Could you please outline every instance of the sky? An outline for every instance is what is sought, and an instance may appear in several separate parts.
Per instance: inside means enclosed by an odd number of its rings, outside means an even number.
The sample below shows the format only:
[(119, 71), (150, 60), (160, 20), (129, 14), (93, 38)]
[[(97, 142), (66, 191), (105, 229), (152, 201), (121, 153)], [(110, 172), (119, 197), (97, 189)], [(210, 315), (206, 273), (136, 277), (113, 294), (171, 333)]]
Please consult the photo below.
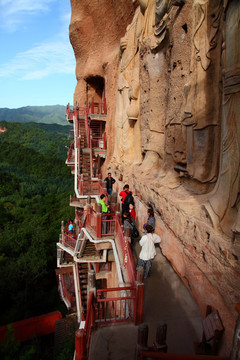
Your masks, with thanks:
[(0, 0), (0, 108), (17, 108), (26, 106), (65, 105), (73, 103), (73, 94), (76, 86), (75, 67), (75, 59), (72, 47), (69, 40), (69, 26), (71, 13), (70, 0)]

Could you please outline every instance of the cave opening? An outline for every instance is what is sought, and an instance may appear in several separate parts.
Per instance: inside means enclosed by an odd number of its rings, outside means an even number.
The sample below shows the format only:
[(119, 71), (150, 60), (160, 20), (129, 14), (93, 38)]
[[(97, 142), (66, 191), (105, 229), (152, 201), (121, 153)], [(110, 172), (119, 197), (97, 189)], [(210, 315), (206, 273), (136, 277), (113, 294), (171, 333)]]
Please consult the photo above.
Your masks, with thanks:
[(105, 81), (103, 77), (96, 75), (98, 76), (90, 76), (85, 79), (86, 83), (86, 93), (87, 103), (94, 101), (95, 102), (99, 103), (103, 103), (105, 96)]

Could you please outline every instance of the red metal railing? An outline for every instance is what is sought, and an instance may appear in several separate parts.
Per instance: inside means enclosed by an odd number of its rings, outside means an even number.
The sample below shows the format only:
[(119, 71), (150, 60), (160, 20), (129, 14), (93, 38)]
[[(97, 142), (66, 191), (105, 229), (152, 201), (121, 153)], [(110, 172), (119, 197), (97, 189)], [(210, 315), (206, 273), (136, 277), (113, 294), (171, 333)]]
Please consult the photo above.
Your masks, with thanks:
[(74, 286), (73, 273), (67, 273), (65, 274), (59, 274), (60, 279), (59, 280), (61, 279), (62, 289), (63, 293), (63, 297), (67, 299), (71, 308), (75, 305), (75, 300), (74, 302), (73, 294), (75, 291)]
[(97, 296), (94, 307), (94, 293), (91, 292), (88, 300), (86, 321), (84, 329), (77, 330), (75, 336), (75, 360), (84, 360), (88, 359), (91, 335), (92, 329), (97, 325), (104, 325), (112, 323), (130, 322), (135, 321), (136, 326), (142, 322), (143, 300), (143, 294), (144, 284), (139, 284), (135, 286), (111, 288), (107, 289), (101, 289), (97, 290)]
[(73, 110), (70, 109), (70, 104), (68, 104), (66, 108), (66, 113), (68, 121), (69, 120), (73, 120)]
[[(90, 121), (88, 115), (93, 114), (99, 114), (106, 115), (106, 99), (101, 103), (97, 103), (92, 100), (88, 107), (86, 105), (84, 108), (76, 106), (71, 111), (69, 103), (67, 106), (66, 111), (67, 119), (72, 122), (75, 116), (76, 121), (75, 126), (75, 135), (77, 139), (77, 146), (80, 150), (80, 141), (81, 137), (85, 137), (86, 141), (84, 141), (84, 147), (88, 147), (90, 150), (90, 171), (91, 177), (96, 176), (96, 170), (94, 174), (93, 165), (93, 149), (98, 149), (98, 151), (102, 151), (106, 150), (106, 142), (105, 123), (101, 121), (92, 120)], [(67, 162), (74, 161), (72, 154), (73, 148), (70, 148), (68, 152), (68, 157)], [(82, 132), (80, 135), (80, 123), (82, 119), (79, 118), (84, 118), (84, 130), (82, 127)], [(77, 161), (81, 172), (81, 166), (85, 166), (87, 164), (80, 164), (80, 152)], [(83, 189), (80, 185), (82, 184), (79, 184), (80, 188)], [(83, 155), (81, 158), (83, 162)]]
[(104, 236), (114, 236), (115, 232), (115, 214), (101, 214), (101, 237)]
[(87, 337), (87, 353), (89, 353), (90, 344), (91, 334), (92, 329), (95, 325), (95, 310), (93, 302), (94, 298), (94, 294), (95, 293), (91, 292), (87, 303), (87, 312), (85, 326), (84, 330), (85, 330)]
[(87, 314), (84, 329), (78, 329), (75, 334), (75, 360), (84, 360), (88, 359), (90, 345), (91, 335), (92, 330), (95, 324), (95, 311), (93, 302), (94, 300), (94, 294), (95, 293), (91, 292), (87, 303)]
[(105, 123), (102, 121), (96, 121), (92, 120), (90, 124), (90, 125), (91, 138), (92, 148), (102, 149), (106, 149), (106, 142)]
[(96, 102), (95, 103), (93, 98), (91, 103), (89, 103), (88, 110), (88, 114), (101, 114), (106, 115), (107, 113), (106, 98), (104, 98), (104, 100), (100, 103)]
[(97, 290), (96, 309), (96, 318), (95, 320), (97, 324), (104, 324), (122, 322), (131, 322), (135, 320), (136, 293), (136, 287), (131, 287), (115, 288), (101, 289)]
[(74, 250), (76, 245), (77, 237), (78, 236), (74, 234), (69, 232), (68, 230), (64, 229), (62, 233), (62, 244), (66, 245)]
[(106, 183), (100, 180), (99, 181), (99, 194), (103, 194), (107, 197), (108, 195), (107, 190)]
[(68, 163), (73, 162), (74, 162), (75, 158), (74, 160), (73, 154), (74, 146), (74, 141), (71, 141), (70, 148), (68, 149), (67, 160)]
[(100, 181), (98, 180), (87, 180), (85, 181), (80, 178), (78, 179), (79, 187), (78, 185), (79, 191), (79, 193), (82, 195), (98, 195), (100, 192)]
[(81, 265), (77, 264), (78, 271), (77, 276), (78, 291), (79, 305), (79, 306), (81, 310), (80, 318), (81, 316), (81, 321), (84, 321), (85, 319), (85, 315), (83, 307), (82, 298), (82, 291), (80, 279), (79, 274), (80, 273), (79, 266)]
[(114, 236), (115, 232), (115, 214), (107, 214), (97, 213), (93, 208), (89, 207), (86, 222), (86, 226), (90, 227), (95, 233), (97, 237), (99, 239), (105, 236)]
[(118, 238), (122, 254), (123, 262), (125, 268), (126, 268), (128, 276), (128, 279), (131, 284), (135, 283), (136, 277), (136, 268), (131, 249), (130, 242), (129, 242), (127, 237), (125, 236), (124, 235), (120, 217), (119, 215), (116, 216), (115, 227), (115, 232)]
[(87, 213), (86, 222), (86, 226), (90, 227), (96, 234), (97, 231), (97, 217), (96, 213), (97, 214), (95, 210), (91, 207), (89, 207)]

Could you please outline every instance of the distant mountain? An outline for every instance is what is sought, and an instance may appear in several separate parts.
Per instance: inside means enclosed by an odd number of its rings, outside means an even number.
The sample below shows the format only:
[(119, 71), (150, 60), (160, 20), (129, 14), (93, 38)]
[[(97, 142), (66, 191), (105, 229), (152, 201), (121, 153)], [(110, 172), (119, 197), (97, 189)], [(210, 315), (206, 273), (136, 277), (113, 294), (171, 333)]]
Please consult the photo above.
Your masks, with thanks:
[(67, 122), (65, 118), (66, 106), (60, 105), (54, 105), (52, 106), (31, 106), (23, 107), (15, 109), (4, 108), (0, 108), (0, 121), (14, 122), (27, 123), (32, 122), (39, 123), (52, 124), (54, 123), (62, 125), (67, 125)]

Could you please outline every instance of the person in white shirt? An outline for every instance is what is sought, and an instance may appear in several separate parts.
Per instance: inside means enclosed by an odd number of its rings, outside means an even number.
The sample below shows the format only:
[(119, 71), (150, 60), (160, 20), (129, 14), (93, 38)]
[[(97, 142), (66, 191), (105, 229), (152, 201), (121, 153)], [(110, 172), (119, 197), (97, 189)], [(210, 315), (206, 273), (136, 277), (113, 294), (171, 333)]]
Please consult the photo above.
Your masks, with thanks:
[(142, 247), (141, 251), (139, 255), (138, 267), (141, 267), (140, 266), (144, 268), (144, 278), (146, 278), (149, 276), (152, 264), (152, 262), (156, 254), (155, 244), (161, 242), (161, 238), (157, 234), (153, 233), (153, 227), (150, 225), (146, 225), (145, 229), (147, 233), (143, 235), (139, 242), (140, 246)]

